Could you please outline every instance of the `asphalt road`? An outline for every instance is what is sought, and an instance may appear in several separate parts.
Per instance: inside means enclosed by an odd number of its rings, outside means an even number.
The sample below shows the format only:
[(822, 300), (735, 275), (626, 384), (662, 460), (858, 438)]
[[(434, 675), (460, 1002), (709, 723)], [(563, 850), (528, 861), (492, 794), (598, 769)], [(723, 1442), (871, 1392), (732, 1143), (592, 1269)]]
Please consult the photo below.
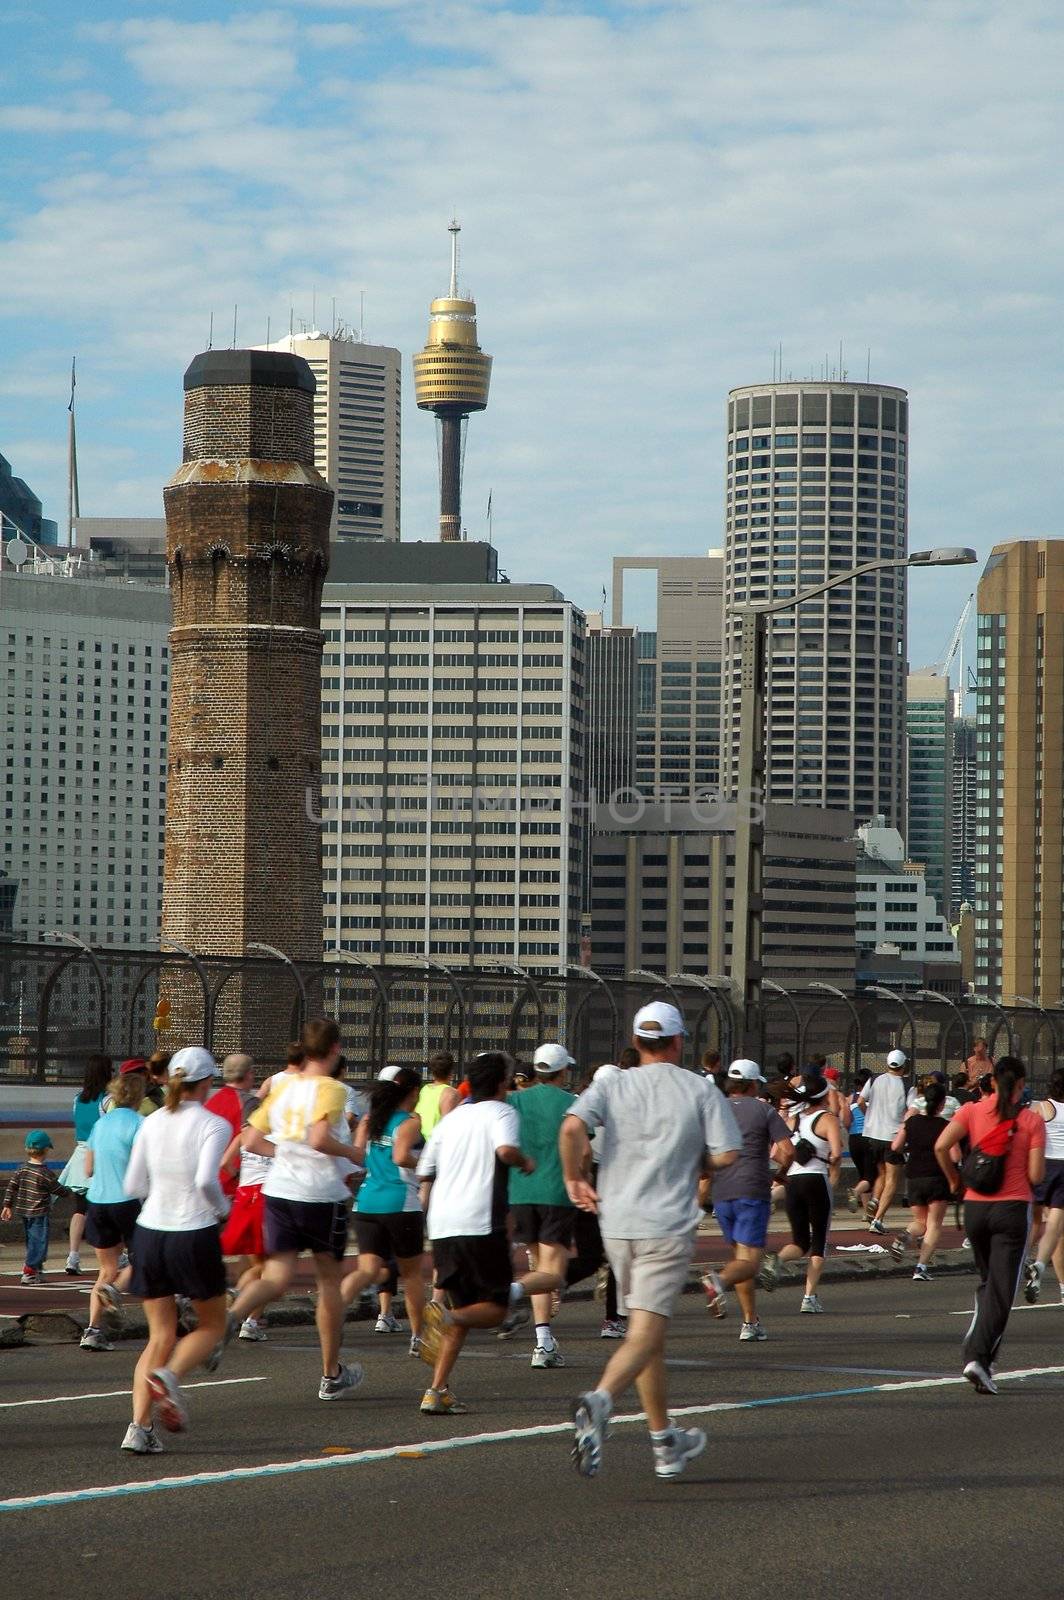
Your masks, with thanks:
[[(464, 1418), (426, 1419), (416, 1410), (427, 1369), (407, 1357), (405, 1339), (374, 1335), (366, 1323), (347, 1330), (347, 1353), (366, 1363), (366, 1384), (351, 1400), (326, 1406), (316, 1399), (318, 1368), (312, 1330), (278, 1330), (265, 1345), (234, 1345), (216, 1382), (190, 1392), (194, 1426), (156, 1459), (119, 1454), (135, 1348), (94, 1357), (69, 1345), (0, 1350), (0, 1569), (26, 1587), (81, 1597), (336, 1597), (359, 1593), (453, 1597), (664, 1597), (711, 1594), (746, 1597), (915, 1595), (921, 1600), (1007, 1593), (1010, 1600), (1054, 1600), (1064, 1591), (1061, 1452), (1053, 1443), (1064, 1415), (1064, 1311), (1049, 1284), (1045, 1308), (1016, 1310), (1002, 1355), (1001, 1374), (1051, 1368), (1002, 1382), (999, 1398), (979, 1398), (959, 1378), (959, 1344), (975, 1280), (952, 1275), (925, 1286), (899, 1280), (831, 1285), (824, 1317), (799, 1317), (797, 1291), (783, 1288), (762, 1304), (769, 1342), (739, 1345), (737, 1320), (710, 1321), (694, 1296), (682, 1301), (670, 1348), (673, 1406), (697, 1408), (711, 1443), (680, 1482), (656, 1481), (642, 1423), (615, 1425), (600, 1478), (584, 1483), (569, 1465), (570, 1396), (592, 1383), (609, 1348), (597, 1339), (598, 1306), (567, 1304), (557, 1327), (568, 1369), (532, 1372), (528, 1347), (479, 1337), (459, 1364), (454, 1387), (471, 1408)], [(11, 1499), (69, 1493), (77, 1499), (12, 1508)]]

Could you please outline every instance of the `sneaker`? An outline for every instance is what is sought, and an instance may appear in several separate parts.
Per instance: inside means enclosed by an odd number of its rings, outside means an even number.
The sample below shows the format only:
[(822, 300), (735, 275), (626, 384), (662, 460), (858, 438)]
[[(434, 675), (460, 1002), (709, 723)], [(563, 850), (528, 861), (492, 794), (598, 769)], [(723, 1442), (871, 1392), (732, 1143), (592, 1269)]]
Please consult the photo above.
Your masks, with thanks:
[(824, 1309), (820, 1301), (818, 1295), (804, 1295), (800, 1307), (800, 1314), (822, 1314)]
[(109, 1283), (100, 1287), (97, 1292), (105, 1302), (110, 1313), (118, 1320), (124, 1320), (123, 1305), (123, 1297), (121, 1293), (113, 1283)]
[(154, 1454), (163, 1453), (164, 1447), (155, 1432), (154, 1426), (144, 1427), (135, 1423), (130, 1424), (119, 1449), (139, 1454)]
[(130, 1263), (129, 1255), (127, 1250), (123, 1249), (120, 1255), (118, 1263), (118, 1271), (124, 1271), (129, 1267)]
[(421, 1341), (418, 1335), (412, 1334), (410, 1338), (409, 1349), (409, 1356), (415, 1359), (419, 1359), (421, 1355)]
[(99, 1327), (88, 1326), (85, 1331), (80, 1341), (80, 1348), (86, 1350), (97, 1352), (111, 1352), (116, 1348)]
[(565, 1360), (556, 1343), (549, 1347), (537, 1346), (532, 1355), (530, 1364), (532, 1368), (540, 1369), (551, 1368), (560, 1368), (565, 1366)]
[(867, 1221), (871, 1221), (876, 1215), (878, 1208), (878, 1201), (875, 1197), (870, 1197), (867, 1202), (865, 1208), (865, 1216)]
[(365, 1373), (361, 1364), (356, 1363), (349, 1367), (341, 1363), (336, 1377), (322, 1377), (319, 1387), (318, 1400), (329, 1401), (340, 1399), (347, 1393), (360, 1387), (364, 1380)]
[(378, 1333), (398, 1333), (402, 1331), (401, 1325), (395, 1316), (390, 1313), (382, 1313), (377, 1316), (374, 1331)]
[(963, 1370), (963, 1375), (973, 1386), (978, 1394), (996, 1395), (998, 1391), (992, 1376), (980, 1362), (974, 1360), (967, 1363)]
[(241, 1329), (241, 1321), (228, 1312), (226, 1318), (225, 1330), (222, 1337), (213, 1348), (203, 1363), (204, 1370), (212, 1374), (218, 1370), (226, 1349)]
[(467, 1415), (468, 1407), (454, 1396), (447, 1386), (440, 1391), (430, 1387), (424, 1393), (420, 1407), (422, 1413), (432, 1415)]
[(684, 1471), (688, 1462), (701, 1454), (705, 1448), (707, 1441), (706, 1434), (700, 1429), (685, 1429), (673, 1427), (669, 1431), (668, 1437), (662, 1442), (653, 1441), (653, 1450), (655, 1473), (658, 1478), (671, 1479), (679, 1477)]
[(919, 1262), (913, 1271), (913, 1281), (927, 1282), (932, 1281), (932, 1276), (927, 1266)]
[(522, 1295), (520, 1299), (510, 1304), (507, 1314), (499, 1328), (497, 1338), (511, 1338), (520, 1328), (527, 1326), (531, 1319), (532, 1310), (528, 1295)]
[(703, 1275), (701, 1280), (707, 1301), (707, 1310), (710, 1315), (718, 1319), (724, 1319), (727, 1314), (727, 1305), (724, 1288), (716, 1271), (711, 1269)]
[(869, 1231), (878, 1236), (885, 1236), (887, 1229), (883, 1222), (874, 1217), (868, 1223)]
[(894, 1261), (899, 1263), (902, 1261), (906, 1247), (907, 1241), (903, 1235), (898, 1235), (893, 1238), (889, 1246), (889, 1251)]
[(184, 1432), (188, 1426), (188, 1410), (176, 1378), (168, 1368), (158, 1368), (149, 1373), (147, 1380), (152, 1402), (153, 1421), (156, 1416), (168, 1432)]
[(36, 1286), (41, 1286), (44, 1281), (44, 1276), (42, 1270), (25, 1267), (22, 1272), (20, 1278), (20, 1285), (25, 1287)]
[(265, 1331), (257, 1319), (253, 1317), (248, 1317), (240, 1324), (238, 1339), (249, 1342), (261, 1342), (266, 1340), (267, 1336)]
[(178, 1333), (186, 1333), (194, 1331), (198, 1326), (198, 1320), (190, 1298), (184, 1295), (176, 1295), (175, 1300), (177, 1311)]
[(596, 1390), (579, 1396), (573, 1405), (572, 1414), (575, 1435), (572, 1456), (577, 1471), (581, 1476), (592, 1478), (601, 1470), (603, 1445), (607, 1436), (607, 1425), (611, 1409), (608, 1398)]
[(81, 1275), (80, 1257), (77, 1253), (71, 1252), (68, 1256), (64, 1270), (67, 1275), (76, 1277)]
[(763, 1341), (768, 1337), (759, 1319), (752, 1322), (743, 1321), (739, 1337), (740, 1342)]
[(861, 1210), (861, 1202), (860, 1198), (855, 1191), (851, 1189), (847, 1194), (846, 1199), (847, 1208), (851, 1213), (856, 1214)]
[(627, 1328), (627, 1319), (616, 1318), (614, 1319), (605, 1319), (602, 1323), (600, 1329), (600, 1339), (621, 1340), (626, 1336)]
[(1028, 1260), (1025, 1265), (1024, 1301), (1029, 1304), (1037, 1304), (1040, 1298), (1044, 1266), (1036, 1260)]
[(428, 1301), (423, 1316), (418, 1352), (421, 1360), (433, 1368), (437, 1360), (444, 1331), (450, 1320), (446, 1309), (439, 1301)]
[(766, 1292), (772, 1293), (777, 1285), (780, 1273), (780, 1267), (778, 1255), (772, 1251), (764, 1256), (755, 1280), (758, 1286)]

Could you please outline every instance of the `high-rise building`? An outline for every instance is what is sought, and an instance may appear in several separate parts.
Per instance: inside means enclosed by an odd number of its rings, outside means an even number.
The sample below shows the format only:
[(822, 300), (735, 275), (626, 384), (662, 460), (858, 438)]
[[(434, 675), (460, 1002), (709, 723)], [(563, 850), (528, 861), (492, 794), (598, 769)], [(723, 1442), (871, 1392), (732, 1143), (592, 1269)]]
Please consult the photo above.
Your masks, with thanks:
[(952, 912), (954, 828), (954, 800), (953, 789), (954, 737), (953, 697), (947, 676), (930, 670), (908, 674), (906, 685), (906, 724), (908, 751), (908, 852), (911, 859), (924, 865), (928, 893), (932, 896), (940, 913), (948, 918)]
[(626, 614), (624, 587), (625, 573), (648, 572), (654, 574), (655, 600), (653, 615), (638, 620), (634, 784), (645, 798), (687, 797), (696, 792), (718, 792), (720, 778), (721, 656), (724, 561), (718, 552), (710, 552), (704, 557), (615, 557), (613, 563), (612, 623), (615, 630), (634, 619)]
[(864, 956), (888, 948), (912, 963), (960, 964), (960, 951), (949, 925), (930, 890), (922, 862), (907, 858), (902, 835), (879, 815), (857, 829), (856, 891), (857, 901), (857, 946)]
[[(906, 556), (908, 400), (903, 389), (851, 382), (788, 382), (737, 388), (728, 394), (722, 760), (724, 792), (734, 794), (738, 767), (741, 631), (731, 608), (784, 598), (872, 558)], [(883, 813), (894, 827), (905, 828), (904, 678), (906, 651), (905, 570), (885, 571), (857, 580), (769, 620), (766, 659), (767, 794), (770, 799), (851, 811), (859, 820)]]
[(314, 433), (314, 464), (335, 493), (330, 537), (333, 542), (351, 539), (398, 540), (400, 536), (401, 490), (401, 355), (397, 349), (365, 343), (346, 332), (323, 333), (317, 330), (285, 337), (263, 349), (291, 353), (306, 360), (316, 379), (313, 409)]
[(16, 535), (40, 545), (55, 546), (58, 542), (58, 528), (56, 522), (43, 517), (41, 501), (23, 480), (15, 476), (9, 462), (0, 454), (0, 539), (5, 540)]
[(1064, 540), (1038, 539), (997, 544), (988, 560), (978, 587), (976, 858), (976, 989), (1009, 1004), (1017, 994), (1048, 1006), (1059, 1005), (1064, 987), (1064, 621)]
[(977, 734), (975, 717), (955, 714), (953, 736), (952, 793), (953, 819), (952, 913), (955, 917), (964, 903), (974, 906), (976, 895)]
[(37, 942), (53, 929), (68, 932), (97, 947), (154, 948), (159, 940), (167, 736), (169, 594), (164, 587), (107, 579), (74, 564), (46, 575), (14, 571), (5, 563), (0, 575), (0, 640), (5, 678), (3, 721), (5, 760), (3, 850), (0, 871), (18, 884), (12, 919), (14, 937)]
[(632, 789), (635, 776), (637, 650), (639, 641), (636, 628), (604, 627), (602, 613), (592, 612), (587, 615), (586, 779), (589, 792), (601, 802), (618, 793)]

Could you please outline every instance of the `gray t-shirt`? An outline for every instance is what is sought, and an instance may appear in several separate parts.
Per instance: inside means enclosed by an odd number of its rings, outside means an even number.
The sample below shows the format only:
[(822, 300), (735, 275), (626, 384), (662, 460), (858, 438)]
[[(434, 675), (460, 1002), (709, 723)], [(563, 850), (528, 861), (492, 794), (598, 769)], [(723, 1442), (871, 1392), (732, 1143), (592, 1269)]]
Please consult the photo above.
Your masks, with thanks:
[(866, 1109), (864, 1132), (865, 1138), (888, 1143), (893, 1140), (904, 1119), (906, 1104), (905, 1082), (902, 1076), (889, 1071), (879, 1075), (866, 1085), (863, 1095)]
[(791, 1137), (790, 1129), (774, 1107), (767, 1102), (748, 1095), (733, 1095), (727, 1100), (742, 1137), (742, 1147), (738, 1162), (713, 1174), (713, 1201), (742, 1199), (769, 1200), (771, 1191), (769, 1155), (771, 1147), (779, 1141)]
[(726, 1101), (711, 1081), (670, 1063), (655, 1063), (616, 1073), (591, 1085), (569, 1110), (591, 1129), (600, 1128), (597, 1187), (601, 1228), (605, 1237), (628, 1239), (671, 1237), (693, 1231), (699, 1219), (697, 1187), (705, 1151), (716, 1154), (741, 1148), (742, 1136)]

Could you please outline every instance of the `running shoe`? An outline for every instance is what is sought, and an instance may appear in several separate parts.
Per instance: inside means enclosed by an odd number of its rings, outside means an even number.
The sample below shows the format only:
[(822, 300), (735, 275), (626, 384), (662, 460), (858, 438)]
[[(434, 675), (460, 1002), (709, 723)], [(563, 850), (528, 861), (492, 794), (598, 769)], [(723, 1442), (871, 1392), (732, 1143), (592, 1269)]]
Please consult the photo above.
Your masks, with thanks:
[(159, 1368), (150, 1372), (147, 1380), (152, 1403), (153, 1420), (156, 1416), (168, 1432), (184, 1432), (188, 1426), (188, 1411), (177, 1379), (169, 1369)]
[(359, 1388), (364, 1380), (365, 1373), (362, 1364), (356, 1363), (349, 1367), (341, 1363), (336, 1377), (322, 1377), (319, 1387), (318, 1398), (323, 1401), (331, 1401), (340, 1399), (347, 1393)]
[(20, 1286), (28, 1287), (35, 1286), (41, 1286), (44, 1282), (44, 1276), (43, 1272), (37, 1269), (27, 1267), (23, 1269), (20, 1278)]
[(865, 1212), (866, 1220), (871, 1221), (877, 1213), (879, 1201), (874, 1197), (870, 1197), (866, 1203)]
[(901, 1262), (903, 1258), (907, 1242), (906, 1238), (902, 1235), (897, 1235), (892, 1240), (889, 1246), (889, 1251), (895, 1262)]
[(124, 1318), (123, 1307), (123, 1296), (113, 1282), (100, 1286), (97, 1292), (105, 1302), (110, 1313), (120, 1320)]
[(967, 1363), (963, 1370), (963, 1375), (973, 1386), (978, 1394), (996, 1395), (998, 1391), (992, 1376), (980, 1362), (974, 1360)]
[(885, 1224), (877, 1218), (873, 1217), (868, 1224), (869, 1231), (878, 1236), (885, 1236), (887, 1230)]
[(768, 1336), (759, 1319), (751, 1322), (743, 1321), (739, 1337), (740, 1342), (765, 1341)]
[(710, 1269), (702, 1276), (701, 1283), (706, 1295), (708, 1313), (719, 1320), (727, 1316), (727, 1305), (724, 1288), (718, 1275), (715, 1270)]
[(507, 1314), (500, 1326), (497, 1336), (501, 1338), (511, 1337), (521, 1328), (528, 1325), (531, 1319), (532, 1309), (527, 1295), (522, 1295), (520, 1299), (510, 1304)]
[(154, 1454), (163, 1453), (164, 1447), (156, 1434), (153, 1426), (144, 1427), (133, 1422), (129, 1426), (119, 1449), (139, 1454)]
[(238, 1318), (234, 1317), (231, 1313), (227, 1313), (226, 1319), (225, 1330), (222, 1337), (213, 1348), (203, 1363), (204, 1370), (212, 1374), (218, 1370), (226, 1349), (240, 1330), (241, 1324)]
[(447, 1386), (440, 1391), (430, 1387), (425, 1391), (420, 1407), (421, 1413), (432, 1415), (467, 1415), (468, 1407), (454, 1396)]
[(688, 1462), (701, 1454), (707, 1444), (707, 1435), (700, 1429), (687, 1429), (672, 1427), (665, 1441), (653, 1441), (653, 1451), (655, 1474), (660, 1479), (673, 1479), (682, 1475)]
[(800, 1307), (800, 1314), (822, 1314), (824, 1309), (820, 1301), (818, 1295), (804, 1295)]
[(622, 1340), (627, 1334), (627, 1320), (619, 1318), (614, 1319), (605, 1319), (602, 1323), (600, 1329), (600, 1338), (606, 1340)]
[(119, 1271), (124, 1271), (130, 1266), (130, 1260), (128, 1250), (123, 1249), (119, 1257), (118, 1266)]
[(426, 1305), (423, 1317), (418, 1353), (421, 1360), (431, 1367), (434, 1367), (438, 1356), (444, 1330), (448, 1324), (449, 1318), (445, 1307), (439, 1301), (429, 1301)]
[(1044, 1267), (1036, 1259), (1026, 1261), (1025, 1268), (1024, 1298), (1027, 1304), (1037, 1304), (1040, 1298)]
[(758, 1286), (766, 1292), (772, 1293), (777, 1285), (780, 1274), (780, 1265), (778, 1255), (774, 1252), (767, 1252), (763, 1259), (755, 1280)]
[(858, 1213), (861, 1208), (861, 1202), (860, 1198), (855, 1191), (851, 1189), (847, 1194), (846, 1199), (846, 1203), (849, 1211), (854, 1214)]
[(76, 1277), (81, 1275), (80, 1257), (77, 1253), (71, 1252), (68, 1256), (64, 1270), (66, 1275)]
[(266, 1340), (267, 1336), (265, 1331), (259, 1321), (253, 1317), (247, 1317), (240, 1326), (238, 1336), (240, 1340), (251, 1342), (261, 1342)]
[(913, 1272), (913, 1281), (927, 1282), (932, 1281), (932, 1276), (926, 1264), (918, 1263)]
[(565, 1367), (566, 1362), (556, 1343), (548, 1347), (537, 1346), (532, 1355), (530, 1364), (532, 1368), (540, 1369)]
[(391, 1313), (382, 1313), (377, 1316), (374, 1331), (378, 1333), (398, 1333), (402, 1331), (401, 1325), (397, 1318)]
[(593, 1478), (601, 1470), (603, 1445), (608, 1435), (607, 1428), (611, 1407), (608, 1398), (597, 1390), (580, 1395), (573, 1404), (572, 1415), (575, 1435), (572, 1456), (577, 1471), (582, 1477)]
[(421, 1354), (421, 1341), (418, 1335), (412, 1334), (410, 1338), (409, 1349), (409, 1356), (415, 1359), (419, 1359)]
[(86, 1350), (97, 1352), (110, 1352), (114, 1350), (115, 1346), (106, 1336), (102, 1329), (90, 1325), (85, 1331), (80, 1341), (80, 1348)]

